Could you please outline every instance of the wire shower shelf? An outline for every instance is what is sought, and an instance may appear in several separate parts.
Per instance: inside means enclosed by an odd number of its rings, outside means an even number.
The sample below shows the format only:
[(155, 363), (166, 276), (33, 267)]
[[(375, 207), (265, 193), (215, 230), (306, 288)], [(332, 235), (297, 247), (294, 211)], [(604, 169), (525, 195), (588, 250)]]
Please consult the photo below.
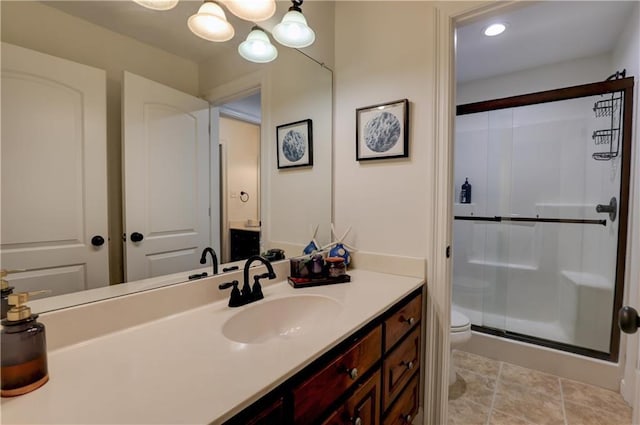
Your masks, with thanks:
[[(592, 157), (596, 160), (601, 161), (610, 160), (619, 156), (620, 141), (622, 136), (621, 132), (622, 114), (624, 95), (622, 91), (604, 95), (608, 97), (594, 103), (593, 111), (596, 118), (605, 117), (610, 117), (609, 128), (593, 131), (592, 138), (597, 148), (607, 144), (610, 149), (593, 153)], [(607, 80), (613, 80), (625, 77), (627, 70), (619, 71), (607, 78)]]

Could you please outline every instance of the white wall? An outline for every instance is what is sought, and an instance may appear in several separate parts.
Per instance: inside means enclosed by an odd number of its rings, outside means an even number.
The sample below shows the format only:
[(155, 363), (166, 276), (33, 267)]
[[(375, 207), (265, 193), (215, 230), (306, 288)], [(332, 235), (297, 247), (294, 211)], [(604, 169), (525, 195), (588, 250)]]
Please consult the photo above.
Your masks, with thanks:
[[(427, 2), (337, 2), (336, 17), (334, 131), (334, 214), (338, 233), (342, 233), (349, 225), (354, 227), (347, 241), (360, 250), (403, 256), (426, 257), (432, 210), (428, 200), (433, 190), (433, 153), (434, 71), (435, 37), (432, 23), (434, 19), (432, 4)], [(355, 158), (355, 109), (404, 98), (410, 99), (409, 159), (357, 162)]]
[(457, 86), (456, 99), (457, 105), (541, 91), (595, 82), (604, 80), (616, 70), (611, 67), (611, 57), (608, 53), (595, 56), (566, 61), (537, 67), (522, 71), (464, 83)]
[[(224, 146), (226, 167), (226, 189), (227, 195), (225, 200), (227, 207), (228, 221), (245, 221), (249, 219), (258, 220), (258, 198), (259, 166), (260, 126), (230, 118), (220, 117), (220, 144)], [(249, 199), (245, 202), (241, 201), (239, 194), (243, 191), (249, 194)]]
[[(332, 77), (330, 72), (293, 51), (287, 51), (289, 66), (280, 66), (277, 71), (269, 74), (269, 108), (270, 121), (266, 124), (268, 133), (266, 145), (263, 150), (268, 165), (266, 170), (268, 187), (264, 196), (269, 217), (267, 221), (269, 243), (286, 242), (306, 245), (310, 240), (312, 228), (316, 225), (320, 226), (317, 239), (320, 244), (328, 244), (330, 237), (331, 202), (331, 116), (332, 94), (330, 90)], [(311, 118), (313, 133), (313, 166), (287, 169), (277, 169), (276, 126), (299, 121)], [(288, 253), (294, 255), (303, 253)]]
[[(632, 147), (632, 166), (630, 196), (629, 204), (631, 208), (629, 216), (629, 226), (628, 235), (625, 303), (640, 308), (639, 290), (640, 280), (640, 264), (637, 260), (640, 252), (640, 151), (638, 133), (640, 129), (638, 122), (638, 100), (640, 93), (640, 5), (636, 4), (635, 8), (629, 16), (617, 46), (612, 55), (612, 63), (615, 69), (627, 68), (627, 76), (635, 77), (634, 98), (634, 117)], [(638, 358), (638, 334), (627, 336), (623, 334), (623, 347), (626, 342), (626, 353), (627, 361), (625, 365), (624, 378), (621, 391), (627, 401), (632, 402), (634, 394), (634, 383)], [(640, 418), (636, 417), (635, 424)]]
[(110, 278), (112, 283), (122, 282), (122, 196), (121, 143), (121, 107), (122, 71), (126, 70), (180, 90), (194, 95), (198, 93), (198, 68), (197, 64), (62, 12), (38, 2), (4, 2), (0, 2), (2, 23), (1, 28), (3, 41), (105, 70), (107, 75), (107, 173), (108, 185)]

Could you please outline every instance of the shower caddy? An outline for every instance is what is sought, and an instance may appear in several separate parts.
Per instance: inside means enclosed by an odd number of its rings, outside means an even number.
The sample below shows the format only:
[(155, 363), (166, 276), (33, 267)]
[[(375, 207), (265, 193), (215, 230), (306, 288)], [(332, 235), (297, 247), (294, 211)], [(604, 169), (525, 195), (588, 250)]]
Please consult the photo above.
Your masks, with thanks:
[[(606, 161), (618, 157), (619, 154), (620, 140), (622, 136), (621, 127), (622, 118), (623, 92), (620, 91), (601, 96), (607, 96), (607, 98), (594, 102), (593, 110), (596, 118), (605, 117), (610, 117), (610, 123), (609, 128), (593, 131), (592, 138), (597, 148), (603, 145), (609, 145), (609, 151), (594, 152), (592, 156), (595, 160), (602, 161)], [(626, 68), (621, 71), (617, 71), (606, 79), (606, 81), (615, 80), (625, 78), (626, 74)]]

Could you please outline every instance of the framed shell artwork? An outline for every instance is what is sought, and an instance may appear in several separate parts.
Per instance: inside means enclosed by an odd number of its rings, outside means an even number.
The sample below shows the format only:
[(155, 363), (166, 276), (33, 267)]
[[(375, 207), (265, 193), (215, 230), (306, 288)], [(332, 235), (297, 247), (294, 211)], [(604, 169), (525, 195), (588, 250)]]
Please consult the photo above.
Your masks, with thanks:
[(311, 166), (313, 165), (312, 123), (312, 119), (308, 119), (277, 126), (277, 165), (278, 169)]
[(356, 109), (356, 159), (357, 161), (408, 157), (409, 143), (409, 103), (407, 99), (360, 108)]

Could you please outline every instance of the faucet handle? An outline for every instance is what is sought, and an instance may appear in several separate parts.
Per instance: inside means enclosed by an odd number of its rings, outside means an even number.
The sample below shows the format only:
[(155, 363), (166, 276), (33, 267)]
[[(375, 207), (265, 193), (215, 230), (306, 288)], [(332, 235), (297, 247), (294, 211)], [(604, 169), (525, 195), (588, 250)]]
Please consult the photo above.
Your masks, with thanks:
[(230, 307), (237, 307), (245, 304), (245, 303), (238, 287), (239, 283), (236, 279), (231, 282), (224, 283), (219, 285), (219, 289), (223, 290), (232, 287), (234, 288), (231, 291), (230, 297), (228, 305)]

